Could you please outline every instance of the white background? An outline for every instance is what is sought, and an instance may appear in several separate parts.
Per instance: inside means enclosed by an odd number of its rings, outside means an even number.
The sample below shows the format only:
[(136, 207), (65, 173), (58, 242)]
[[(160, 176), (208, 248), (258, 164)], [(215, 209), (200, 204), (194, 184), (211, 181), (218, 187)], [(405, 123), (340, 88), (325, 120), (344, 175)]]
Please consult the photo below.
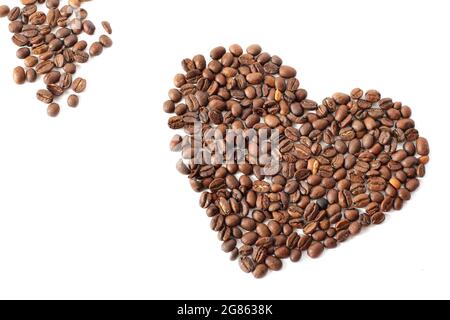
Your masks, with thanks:
[[(5, 18), (0, 21), (0, 298), (25, 298), (206, 299), (425, 298), (450, 298), (449, 224), (449, 127), (450, 107), (448, 103), (450, 64), (448, 1), (234, 1), (95, 1), (85, 5), (101, 33), (100, 21), (106, 19), (112, 22), (114, 46), (82, 68), (79, 75), (88, 78), (88, 89), (81, 97), (80, 108), (73, 110), (64, 106), (59, 118), (53, 119), (46, 117), (46, 107), (34, 98), (37, 85), (16, 86), (12, 80), (12, 70), (18, 63)], [(198, 196), (191, 191), (187, 180), (173, 169), (179, 155), (169, 153), (168, 142), (174, 133), (167, 128), (167, 116), (161, 108), (174, 75), (181, 71), (180, 59), (200, 53), (207, 55), (212, 47), (234, 43), (245, 46), (259, 42), (267, 52), (280, 55), (288, 65), (296, 66), (303, 87), (307, 88), (312, 99), (319, 100), (337, 91), (349, 92), (354, 87), (379, 89), (383, 94), (410, 105), (419, 130), (431, 142), (432, 160), (421, 188), (402, 212), (392, 214), (387, 222), (315, 260), (305, 259), (299, 264), (288, 263), (284, 270), (259, 281), (245, 274), (221, 252), (215, 233), (209, 230), (209, 220), (198, 206)], [(12, 6), (19, 1), (3, 1)]]

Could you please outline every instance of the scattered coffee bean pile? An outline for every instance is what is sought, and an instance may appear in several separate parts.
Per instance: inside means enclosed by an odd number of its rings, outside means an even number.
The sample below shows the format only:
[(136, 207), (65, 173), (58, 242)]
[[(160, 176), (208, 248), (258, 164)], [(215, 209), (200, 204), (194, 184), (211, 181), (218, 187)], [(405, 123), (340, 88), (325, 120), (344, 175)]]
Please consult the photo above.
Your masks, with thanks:
[[(211, 219), (211, 228), (219, 234), (223, 251), (230, 253), (233, 260), (239, 259), (241, 269), (257, 278), (263, 278), (269, 270), (276, 271), (281, 270), (283, 258), (297, 263), (305, 252), (312, 258), (318, 258), (326, 249), (333, 249), (368, 226), (384, 223), (387, 211), (400, 210), (419, 186), (419, 179), (425, 175), (425, 166), (429, 160), (429, 148), (427, 140), (420, 136), (411, 117), (411, 108), (389, 98), (384, 98), (375, 90), (364, 91), (355, 88), (350, 94), (336, 93), (319, 104), (307, 98), (307, 92), (299, 87), (295, 69), (283, 65), (281, 58), (264, 53), (259, 45), (251, 45), (245, 54), (240, 46), (232, 45), (228, 52), (222, 47), (212, 49), (210, 63), (201, 55), (181, 62), (186, 74), (176, 74), (174, 82), (177, 88), (169, 91), (169, 100), (164, 103), (164, 112), (177, 114), (169, 119), (169, 127), (173, 129), (185, 129), (186, 137), (175, 136), (171, 143), (171, 151), (182, 151), (183, 159), (177, 165), (178, 170), (189, 177), (192, 188), (201, 193), (200, 204)], [(273, 128), (279, 131), (281, 140), (277, 150), (282, 164), (277, 171), (265, 176), (261, 174), (261, 166), (249, 163), (221, 165), (194, 164), (193, 135), (193, 121), (201, 121), (204, 132), (211, 128), (219, 131)]]
[[(85, 41), (78, 38), (83, 32), (91, 37), (97, 29), (93, 22), (87, 19), (89, 13), (84, 9), (80, 8), (81, 4), (91, 0), (69, 0), (68, 4), (60, 7), (60, 0), (21, 0), (22, 8), (16, 7), (11, 9), (4, 5), (0, 6), (0, 18), (6, 17), (10, 20), (9, 31), (14, 34), (12, 38), (13, 43), (19, 47), (16, 54), (18, 58), (23, 60), (24, 66), (17, 66), (13, 72), (13, 79), (18, 85), (27, 82), (35, 82), (40, 75), (47, 88), (38, 91), (36, 95), (38, 100), (48, 104), (47, 114), (54, 118), (60, 113), (60, 106), (53, 101), (62, 96), (69, 88), (78, 94), (84, 91), (86, 87), (86, 80), (81, 78), (72, 79), (77, 70), (77, 64), (85, 64), (92, 57), (100, 55), (104, 48), (112, 47), (112, 39), (107, 35), (101, 35), (98, 40), (92, 43), (86, 53), (89, 44)], [(79, 98), (75, 95), (70, 95), (67, 102), (70, 107), (78, 107)], [(106, 33), (111, 34), (112, 30), (108, 22), (102, 23)], [(39, 9), (45, 4), (48, 9), (47, 15)]]

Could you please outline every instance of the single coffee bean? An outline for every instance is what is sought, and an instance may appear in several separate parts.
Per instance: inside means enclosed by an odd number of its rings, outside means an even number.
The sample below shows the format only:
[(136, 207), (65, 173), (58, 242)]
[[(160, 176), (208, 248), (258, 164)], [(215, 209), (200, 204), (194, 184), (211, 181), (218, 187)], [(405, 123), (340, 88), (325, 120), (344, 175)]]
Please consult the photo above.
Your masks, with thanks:
[(60, 72), (56, 71), (52, 71), (48, 73), (44, 76), (44, 83), (47, 85), (51, 84), (55, 84), (55, 83), (59, 82), (61, 76)]
[(18, 19), (20, 17), (21, 13), (21, 9), (18, 7), (12, 7), (7, 16), (10, 21), (14, 21)]
[(108, 48), (112, 47), (113, 43), (112, 39), (106, 35), (102, 35), (101, 37), (100, 35), (99, 41), (103, 47)]
[(108, 21), (104, 21), (103, 20), (102, 25), (104, 29), (108, 34), (112, 34), (112, 28), (109, 22)]
[(324, 248), (323, 244), (319, 242), (312, 242), (308, 249), (308, 255), (312, 258), (317, 258), (323, 254)]
[(25, 70), (21, 67), (16, 67), (13, 72), (13, 78), (17, 85), (18, 84), (24, 84), (26, 80), (26, 75)]
[(282, 269), (282, 261), (279, 259), (273, 256), (268, 256), (265, 261), (265, 263), (270, 270), (274, 271), (278, 271)]
[(67, 100), (67, 103), (69, 107), (76, 108), (78, 106), (79, 102), (79, 97), (76, 95), (70, 95)]
[(17, 58), (22, 59), (24, 59), (28, 57), (31, 53), (31, 51), (29, 49), (24, 47), (25, 48), (21, 48), (17, 50), (16, 54)]
[(280, 72), (280, 76), (284, 78), (294, 78), (297, 74), (296, 70), (294, 68), (287, 66), (282, 66), (279, 71)]
[(253, 274), (256, 279), (260, 279), (265, 277), (266, 276), (268, 271), (268, 267), (264, 264), (258, 264), (253, 272)]
[(251, 258), (247, 257), (242, 257), (240, 260), (240, 266), (243, 272), (244, 271), (246, 273), (250, 273), (254, 271), (256, 266), (255, 265), (254, 261)]
[(71, 63), (68, 63), (64, 65), (64, 71), (69, 74), (75, 74), (75, 73), (77, 69), (75, 64)]
[(73, 81), (72, 86), (72, 90), (77, 93), (79, 93), (83, 92), (86, 88), (87, 83), (85, 79), (79, 78), (77, 78)]
[(428, 156), (430, 152), (430, 150), (428, 142), (426, 139), (421, 137), (417, 141), (417, 153), (422, 156)]
[(52, 61), (44, 61), (37, 64), (35, 69), (38, 75), (41, 75), (46, 74), (50, 72), (54, 69), (55, 65)]
[(0, 8), (0, 18), (2, 18), (7, 17), (10, 12), (10, 8), (6, 5), (1, 5)]
[[(89, 54), (83, 51), (74, 51), (73, 54), (73, 59), (72, 63), (74, 61), (81, 64), (86, 63), (89, 59)], [(68, 62), (70, 62), (66, 60), (68, 59), (65, 60)]]
[(37, 99), (43, 102), (48, 104), (52, 103), (54, 98), (53, 94), (50, 91), (42, 89), (37, 92)]
[(55, 117), (59, 115), (60, 111), (60, 106), (56, 103), (52, 103), (48, 105), (47, 112), (50, 117)]
[(90, 55), (93, 56), (99, 56), (103, 51), (103, 47), (101, 43), (99, 42), (94, 42), (91, 46), (89, 50)]
[(86, 41), (82, 40), (80, 41), (79, 41), (73, 46), (73, 50), (76, 51), (84, 51), (87, 47), (88, 45)]
[(231, 252), (232, 251), (236, 248), (236, 245), (237, 243), (235, 239), (231, 239), (223, 243), (222, 248), (223, 251), (227, 253)]
[(64, 92), (64, 89), (58, 85), (56, 84), (49, 84), (51, 85), (47, 85), (47, 90), (51, 92), (55, 97), (61, 96)]
[(85, 20), (82, 25), (83, 30), (86, 34), (91, 35), (93, 35), (95, 32), (96, 28), (94, 24), (89, 20)]
[(27, 82), (31, 83), (35, 82), (37, 78), (37, 74), (35, 70), (31, 68), (26, 70), (26, 78)]

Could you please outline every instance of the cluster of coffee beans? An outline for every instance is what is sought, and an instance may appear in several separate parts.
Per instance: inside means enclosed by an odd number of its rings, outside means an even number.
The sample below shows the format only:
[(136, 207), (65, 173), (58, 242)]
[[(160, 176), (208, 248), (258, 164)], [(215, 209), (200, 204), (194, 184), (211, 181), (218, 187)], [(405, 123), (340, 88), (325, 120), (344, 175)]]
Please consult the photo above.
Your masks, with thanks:
[[(169, 118), (169, 128), (184, 129), (186, 136), (176, 135), (171, 142), (171, 151), (181, 151), (184, 158), (177, 163), (177, 170), (189, 177), (191, 186), (197, 192), (201, 192), (200, 205), (211, 219), (211, 228), (218, 233), (224, 251), (231, 254), (233, 260), (238, 259), (242, 270), (260, 279), (270, 270), (275, 271), (281, 270), (284, 258), (298, 263), (305, 251), (311, 258), (318, 258), (327, 249), (333, 249), (368, 226), (384, 223), (387, 212), (401, 209), (403, 205), (419, 187), (419, 178), (424, 177), (430, 151), (427, 140), (420, 136), (411, 117), (411, 108), (389, 98), (382, 98), (378, 91), (355, 89), (350, 94), (338, 93), (317, 103), (307, 98), (307, 92), (299, 87), (295, 69), (283, 65), (282, 59), (264, 52), (259, 45), (251, 45), (245, 53), (239, 45), (232, 45), (228, 52), (222, 47), (212, 49), (209, 62), (201, 55), (181, 61), (186, 74), (176, 74), (174, 81), (176, 88), (169, 91), (169, 99), (163, 106), (165, 112), (177, 114)], [(195, 121), (201, 123), (201, 131), (252, 130), (273, 129), (279, 132), (280, 141), (276, 151), (281, 165), (268, 171), (261, 164), (250, 161), (252, 145), (248, 144), (250, 152), (245, 155), (244, 162), (233, 164), (198, 164), (195, 146)], [(209, 148), (204, 140), (202, 147)]]
[[(81, 4), (91, 0), (69, 0), (67, 5), (60, 6), (60, 0), (21, 0), (22, 8), (16, 7), (11, 9), (5, 5), (0, 6), (0, 18), (6, 17), (10, 20), (9, 31), (14, 34), (12, 38), (13, 43), (19, 47), (16, 54), (19, 59), (23, 60), (24, 66), (17, 66), (13, 72), (13, 79), (18, 85), (27, 82), (35, 82), (40, 75), (47, 88), (38, 91), (36, 95), (38, 100), (48, 104), (47, 114), (54, 117), (60, 113), (60, 106), (54, 101), (69, 89), (76, 93), (70, 95), (67, 100), (68, 107), (77, 107), (79, 102), (78, 94), (84, 91), (86, 87), (86, 80), (82, 78), (73, 79), (77, 69), (77, 64), (82, 64), (88, 62), (89, 58), (100, 55), (104, 49), (112, 46), (112, 39), (105, 33), (89, 46), (87, 42), (78, 38), (83, 33), (92, 36), (96, 30), (94, 23), (87, 19), (88, 13), (85, 9), (80, 8)], [(113, 33), (110, 24), (106, 21), (102, 23), (107, 34)], [(44, 3), (48, 9), (47, 14), (40, 10)]]

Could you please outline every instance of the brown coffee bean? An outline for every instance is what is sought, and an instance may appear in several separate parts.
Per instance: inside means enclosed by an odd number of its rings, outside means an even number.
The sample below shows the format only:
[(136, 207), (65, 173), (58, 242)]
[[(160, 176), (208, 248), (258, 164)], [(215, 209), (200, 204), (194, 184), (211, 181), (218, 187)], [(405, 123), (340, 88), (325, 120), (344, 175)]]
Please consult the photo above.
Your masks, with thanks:
[(231, 252), (232, 251), (236, 248), (236, 245), (237, 243), (235, 239), (231, 239), (223, 243), (222, 248), (223, 251), (227, 253)]
[(101, 37), (100, 35), (99, 41), (103, 47), (108, 48), (112, 47), (113, 43), (112, 39), (106, 35), (102, 35)]
[(256, 266), (255, 265), (254, 261), (251, 258), (247, 257), (242, 257), (240, 260), (240, 266), (243, 272), (244, 271), (246, 273), (250, 273), (254, 271)]
[(94, 42), (91, 46), (89, 50), (90, 55), (93, 56), (99, 56), (103, 51), (103, 47), (101, 43), (99, 42)]
[(35, 70), (31, 68), (26, 70), (26, 78), (27, 82), (32, 83), (36, 81), (37, 77), (37, 72), (36, 74)]
[(68, 98), (67, 103), (69, 107), (76, 108), (78, 106), (79, 102), (79, 97), (76, 95), (70, 95)]
[(0, 8), (0, 18), (2, 18), (7, 17), (10, 12), (10, 8), (6, 5), (1, 5)]
[(76, 68), (75, 64), (72, 63), (68, 63), (64, 65), (64, 71), (69, 74), (75, 74), (76, 70)]
[(314, 259), (320, 257), (322, 254), (324, 250), (324, 247), (322, 243), (320, 242), (312, 242), (308, 249), (308, 255), (312, 258)]
[(50, 72), (54, 69), (55, 65), (52, 61), (44, 61), (37, 64), (35, 69), (38, 75), (41, 75), (46, 74)]
[(77, 78), (73, 81), (72, 86), (72, 90), (77, 93), (79, 93), (83, 92), (86, 88), (87, 83), (85, 79), (79, 78)]
[(104, 21), (103, 20), (102, 25), (104, 29), (108, 34), (112, 34), (112, 29), (111, 25), (108, 21)]
[(292, 78), (296, 77), (297, 73), (295, 69), (291, 67), (287, 66), (281, 66), (280, 70), (279, 71), (281, 77), (286, 78)]
[(82, 25), (83, 30), (86, 34), (91, 35), (93, 35), (95, 32), (96, 28), (94, 24), (89, 20), (85, 20)]
[(280, 271), (282, 268), (282, 261), (279, 259), (273, 256), (268, 256), (265, 261), (265, 263), (270, 270), (275, 271)]
[(83, 51), (87, 48), (88, 44), (86, 41), (82, 40), (80, 41), (79, 41), (75, 44), (74, 45), (72, 49), (75, 51)]
[(59, 105), (55, 103), (52, 103), (48, 105), (47, 112), (50, 117), (57, 117), (59, 115), (60, 111), (60, 107)]
[(25, 70), (21, 67), (16, 67), (13, 72), (13, 78), (16, 83), (20, 85), (25, 83), (26, 79), (26, 75)]
[(260, 279), (265, 277), (268, 271), (268, 267), (264, 264), (260, 264), (256, 266), (254, 272), (253, 270), (253, 274), (256, 279)]
[(430, 152), (430, 150), (428, 142), (425, 138), (420, 137), (417, 141), (417, 153), (422, 156), (428, 156)]
[(45, 103), (49, 104), (53, 102), (54, 96), (51, 92), (47, 90), (41, 89), (42, 90), (38, 90), (37, 95), (37, 99)]

